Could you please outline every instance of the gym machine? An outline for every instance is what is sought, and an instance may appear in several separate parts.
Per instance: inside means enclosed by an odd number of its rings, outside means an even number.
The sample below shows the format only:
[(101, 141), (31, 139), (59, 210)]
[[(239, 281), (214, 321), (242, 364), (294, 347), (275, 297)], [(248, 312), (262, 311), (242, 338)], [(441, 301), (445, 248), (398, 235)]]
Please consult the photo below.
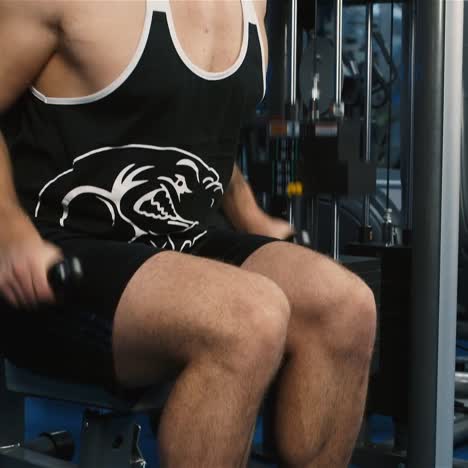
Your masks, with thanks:
[[(376, 72), (372, 65), (374, 44), (382, 49), (378, 36), (372, 31), (372, 15), (375, 4), (384, 2), (356, 1), (348, 3), (365, 5), (367, 27), (366, 94), (362, 154), (353, 135), (360, 134), (359, 120), (343, 111), (341, 96), (341, 31), (343, 2), (336, 0), (335, 5), (335, 47), (327, 40), (314, 37), (303, 58), (299, 75), (302, 94), (311, 98), (306, 111), (298, 106), (295, 94), (297, 39), (289, 37), (287, 58), (273, 70), (289, 70), (289, 88), (275, 81), (277, 100), (269, 105), (274, 114), (284, 113), (278, 118), (269, 117), (252, 126), (254, 142), (266, 137), (265, 156), (260, 164), (247, 163), (244, 167), (265, 208), (272, 194), (288, 195), (286, 208), (282, 211), (301, 234), (295, 242), (317, 248), (318, 198), (327, 193), (332, 206), (331, 255), (347, 264), (339, 249), (340, 225), (340, 198), (351, 195), (364, 197), (359, 242), (345, 246), (346, 254), (373, 257), (379, 260), (380, 309), (379, 326), (380, 343), (370, 391), (369, 409), (395, 417), (395, 439), (389, 444), (373, 445), (364, 426), (353, 460), (359, 466), (450, 467), (453, 462), (453, 445), (466, 440), (468, 426), (464, 407), (454, 403), (456, 303), (457, 290), (459, 164), (460, 154), (461, 51), (463, 32), (463, 2), (413, 0), (402, 4), (404, 15), (404, 40), (409, 53), (404, 57), (407, 83), (403, 91), (406, 106), (402, 114), (402, 183), (403, 190), (402, 231), (397, 233), (387, 201), (376, 237), (371, 216), (374, 201), (370, 169), (372, 90)], [(319, 102), (322, 81), (317, 70), (330, 66), (333, 51), (335, 55), (335, 90), (333, 102)], [(355, 153), (363, 155), (357, 185), (353, 187), (352, 172), (348, 180), (340, 171), (339, 162), (346, 161), (351, 169)], [(297, 2), (287, 2), (290, 13), (286, 30), (297, 35)], [(456, 386), (468, 386), (466, 376), (458, 373)], [(317, 2), (307, 2), (315, 6), (309, 12), (317, 23)], [(327, 52), (317, 65), (317, 49)], [(329, 145), (322, 145), (324, 135), (334, 141)], [(285, 112), (277, 104), (288, 100)], [(268, 440), (263, 442), (265, 451), (272, 448)], [(272, 182), (264, 174), (275, 174)], [(455, 466), (463, 466), (464, 462), (455, 460)], [(277, 40), (286, 42), (287, 33)], [(276, 28), (285, 26), (276, 19)], [(355, 123), (354, 132), (345, 133)], [(325, 113), (329, 119), (323, 124)]]
[[(345, 106), (342, 99), (343, 79), (342, 60), (335, 61), (334, 75), (327, 74), (335, 83), (332, 103), (320, 99), (321, 73), (325, 70), (324, 61), (329, 65), (333, 64), (328, 55), (317, 52), (319, 46), (328, 51), (335, 49), (335, 56), (342, 56), (342, 1), (337, 2), (336, 9), (335, 48), (327, 41), (317, 36), (315, 24), (308, 51), (300, 68), (302, 97), (299, 101), (297, 88), (298, 54), (298, 1), (291, 1), (286, 36), (288, 40), (287, 53), (284, 65), (287, 77), (282, 80), (283, 87), (288, 82), (287, 93), (283, 92), (286, 102), (285, 106), (276, 104), (277, 110), (265, 119), (256, 121), (253, 125), (251, 140), (258, 141), (264, 137), (266, 158), (262, 161), (245, 163), (243, 168), (257, 193), (262, 192), (263, 201), (272, 193), (287, 201), (287, 217), (299, 233), (298, 242), (316, 248), (318, 241), (317, 227), (319, 194), (329, 194), (333, 199), (333, 215), (331, 220), (332, 244), (329, 249), (336, 260), (339, 256), (339, 198), (343, 196), (359, 196), (376, 192), (376, 166), (372, 161), (361, 159), (361, 120), (359, 116), (345, 115)], [(273, 73), (279, 68), (272, 59)], [(268, 208), (267, 203), (262, 202), (264, 209)]]

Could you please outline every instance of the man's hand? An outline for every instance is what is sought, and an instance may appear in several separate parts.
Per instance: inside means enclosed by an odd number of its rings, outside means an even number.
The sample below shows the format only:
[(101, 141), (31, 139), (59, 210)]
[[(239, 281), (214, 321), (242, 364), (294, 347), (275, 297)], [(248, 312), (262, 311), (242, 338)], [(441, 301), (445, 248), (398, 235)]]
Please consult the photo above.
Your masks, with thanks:
[(280, 218), (276, 218), (269, 215), (258, 206), (252, 190), (237, 166), (235, 166), (230, 184), (223, 200), (223, 209), (226, 215), (232, 224), (237, 230), (253, 234), (262, 235), (279, 239), (284, 240), (295, 234), (294, 228), (286, 221)]
[(47, 272), (49, 268), (63, 258), (60, 250), (55, 246), (40, 239), (23, 239), (0, 249), (0, 293), (12, 306), (28, 308), (34, 307), (41, 303), (51, 303), (56, 301), (47, 279)]
[(290, 225), (287, 221), (281, 218), (273, 217), (268, 214), (259, 208), (255, 216), (252, 217), (250, 221), (246, 226), (246, 232), (253, 234), (261, 235), (278, 239), (285, 240), (296, 234), (294, 227)]

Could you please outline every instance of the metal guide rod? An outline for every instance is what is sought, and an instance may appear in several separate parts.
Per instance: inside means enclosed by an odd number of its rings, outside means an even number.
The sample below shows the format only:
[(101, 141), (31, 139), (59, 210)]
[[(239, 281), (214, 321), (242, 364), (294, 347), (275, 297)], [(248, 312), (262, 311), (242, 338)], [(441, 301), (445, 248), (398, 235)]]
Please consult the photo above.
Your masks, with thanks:
[(411, 5), (411, 26), (410, 49), (410, 73), (409, 77), (410, 85), (410, 130), (409, 162), (408, 166), (407, 195), (408, 204), (406, 211), (406, 227), (411, 230), (413, 223), (413, 178), (414, 156), (414, 96), (415, 74), (415, 34), (416, 28), (415, 24), (416, 18), (416, 3), (414, 0)]
[[(342, 84), (342, 26), (343, 4), (343, 0), (336, 0), (336, 71), (335, 106), (334, 104), (335, 116), (342, 116), (341, 88)], [(339, 257), (339, 199), (336, 195), (333, 199), (333, 217), (332, 231), (333, 235), (332, 250), (333, 258), (338, 261)]]
[(282, 85), (283, 88), (281, 105), (284, 112), (285, 104), (290, 98), (290, 93), (288, 92), (288, 88), (289, 80), (288, 82), (289, 74), (289, 54), (288, 41), (290, 40), (289, 35), (290, 28), (287, 20), (284, 26), (284, 45), (283, 52), (284, 50), (283, 65), (283, 71), (284, 79)]
[(366, 73), (366, 82), (367, 86), (366, 99), (366, 143), (365, 160), (370, 162), (371, 156), (371, 129), (372, 107), (372, 87), (373, 55), (373, 45), (372, 41), (373, 29), (373, 3), (369, 0), (367, 6), (367, 11), (366, 15), (367, 23), (367, 60), (366, 64), (367, 68)]
[(342, 62), (342, 27), (343, 5), (343, 0), (336, 0), (336, 73), (335, 102), (341, 105), (342, 91), (341, 93), (342, 85), (342, 69), (343, 71)]
[(339, 250), (339, 244), (340, 212), (340, 206), (338, 197), (335, 196), (333, 200), (333, 223), (334, 227), (333, 234), (333, 242), (332, 246), (333, 250), (333, 256), (334, 260), (338, 260), (340, 255)]
[[(290, 101), (291, 109), (294, 109), (297, 99), (297, 0), (291, 0), (291, 16), (290, 39)], [(296, 201), (295, 197), (289, 199), (288, 208), (289, 222), (291, 226), (295, 225), (295, 205)], [(289, 147), (290, 149), (291, 164), (294, 164), (295, 160), (294, 155), (295, 142), (293, 140)], [(295, 116), (289, 116), (292, 118)]]
[(297, 97), (297, 0), (291, 0), (291, 63), (290, 96), (290, 104), (295, 106)]
[[(373, 28), (373, 4), (371, 0), (368, 0), (366, 10), (367, 36), (366, 65), (366, 111), (365, 120), (366, 124), (365, 143), (365, 161), (368, 162), (371, 160), (371, 139), (372, 117), (372, 82), (373, 60), (373, 46), (372, 42)], [(370, 222), (370, 196), (366, 194), (364, 201), (364, 226), (369, 226)]]

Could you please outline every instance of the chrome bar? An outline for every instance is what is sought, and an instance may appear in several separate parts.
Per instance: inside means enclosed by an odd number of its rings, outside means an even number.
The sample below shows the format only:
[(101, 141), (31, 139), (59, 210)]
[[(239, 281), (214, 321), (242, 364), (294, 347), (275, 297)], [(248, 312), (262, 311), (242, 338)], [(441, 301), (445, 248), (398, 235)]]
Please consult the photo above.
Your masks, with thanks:
[[(372, 82), (373, 60), (373, 46), (372, 42), (373, 26), (373, 2), (368, 0), (366, 11), (367, 35), (366, 60), (366, 108), (365, 121), (366, 125), (365, 136), (365, 161), (368, 162), (371, 160), (371, 139), (372, 117)], [(366, 195), (364, 201), (363, 226), (369, 226), (370, 222), (370, 195)]]
[(291, 66), (290, 83), (290, 104), (295, 106), (297, 97), (297, 0), (291, 0), (291, 52), (290, 62)]
[(334, 196), (332, 204), (333, 214), (333, 233), (332, 252), (334, 260), (339, 260), (340, 255), (339, 248), (339, 244), (340, 234), (339, 230), (340, 226), (340, 207), (339, 200), (338, 196)]
[(342, 75), (343, 71), (342, 62), (342, 28), (343, 6), (343, 0), (336, 0), (336, 54), (336, 72), (335, 76), (336, 80), (335, 85), (335, 101), (337, 104), (341, 104), (342, 92)]

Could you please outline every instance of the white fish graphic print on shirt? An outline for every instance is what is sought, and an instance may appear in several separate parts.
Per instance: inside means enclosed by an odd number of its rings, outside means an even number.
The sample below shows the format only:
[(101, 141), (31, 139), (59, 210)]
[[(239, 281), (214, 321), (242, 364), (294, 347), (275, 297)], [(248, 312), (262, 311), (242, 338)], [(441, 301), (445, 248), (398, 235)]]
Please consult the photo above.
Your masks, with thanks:
[(75, 158), (72, 167), (48, 182), (40, 191), (34, 217), (39, 218), (44, 211), (50, 220), (51, 212), (63, 228), (75, 224), (98, 223), (100, 232), (110, 232), (113, 238), (130, 242), (137, 240), (149, 242), (156, 247), (182, 251), (193, 246), (206, 232), (202, 227), (203, 218), (223, 195), (223, 188), (218, 172), (199, 157), (186, 151), (176, 148), (133, 144), (124, 146), (100, 148)]

